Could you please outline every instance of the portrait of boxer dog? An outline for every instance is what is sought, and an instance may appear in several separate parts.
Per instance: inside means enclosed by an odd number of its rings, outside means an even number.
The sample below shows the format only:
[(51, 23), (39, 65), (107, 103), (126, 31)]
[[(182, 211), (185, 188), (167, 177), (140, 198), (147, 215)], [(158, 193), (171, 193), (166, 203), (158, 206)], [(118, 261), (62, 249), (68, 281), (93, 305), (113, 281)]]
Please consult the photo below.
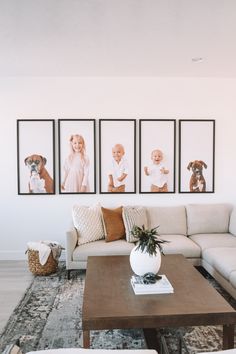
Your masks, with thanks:
[(203, 168), (207, 168), (207, 167), (206, 163), (200, 160), (194, 160), (194, 161), (188, 163), (187, 169), (192, 171), (192, 175), (191, 176), (189, 185), (191, 193), (192, 192), (205, 192), (206, 190), (206, 183), (205, 179), (203, 175)]
[(49, 174), (45, 166), (47, 162), (47, 159), (40, 155), (34, 154), (27, 157), (26, 157), (24, 161), (26, 166), (28, 167), (30, 171), (29, 190), (30, 193), (53, 193), (54, 191), (54, 182), (52, 178)]

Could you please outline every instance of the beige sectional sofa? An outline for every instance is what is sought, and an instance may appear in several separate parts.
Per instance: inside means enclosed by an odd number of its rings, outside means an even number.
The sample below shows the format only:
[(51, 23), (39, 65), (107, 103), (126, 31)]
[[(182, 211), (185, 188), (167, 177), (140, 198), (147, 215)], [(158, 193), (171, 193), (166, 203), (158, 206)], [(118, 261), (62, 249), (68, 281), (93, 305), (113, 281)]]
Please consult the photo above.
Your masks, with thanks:
[[(152, 206), (144, 207), (147, 219), (147, 226), (151, 228), (159, 225), (158, 231), (161, 238), (171, 242), (164, 244), (164, 254), (170, 254), (179, 253), (184, 255), (190, 261), (195, 265), (201, 265), (236, 299), (236, 208), (229, 204), (190, 204), (183, 206), (169, 206), (171, 207)], [(87, 261), (88, 256), (101, 255), (129, 255), (134, 243), (121, 239), (111, 242), (106, 242), (105, 237), (96, 241), (78, 244), (80, 236), (77, 229), (73, 229), (67, 232), (66, 249), (66, 265), (68, 272), (68, 277), (71, 270), (78, 269), (86, 269)]]

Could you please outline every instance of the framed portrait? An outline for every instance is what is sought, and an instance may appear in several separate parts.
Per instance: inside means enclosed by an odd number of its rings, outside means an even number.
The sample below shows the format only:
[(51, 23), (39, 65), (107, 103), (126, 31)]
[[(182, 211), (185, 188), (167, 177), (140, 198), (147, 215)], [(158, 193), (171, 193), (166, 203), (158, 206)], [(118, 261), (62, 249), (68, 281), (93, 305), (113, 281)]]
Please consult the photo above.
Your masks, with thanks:
[(139, 121), (139, 140), (140, 144), (139, 149), (139, 193), (175, 193), (175, 161), (176, 151), (175, 147), (176, 143), (176, 120), (168, 119), (167, 120), (161, 119), (147, 119)]
[(99, 119), (99, 150), (100, 172), (100, 178), (99, 183), (100, 193), (136, 193), (136, 175), (135, 177), (136, 162), (135, 158), (136, 154), (136, 120), (132, 119), (118, 119), (114, 120), (110, 119)]
[(214, 181), (215, 159), (215, 120), (180, 120), (179, 123), (179, 193), (214, 193)]
[(53, 120), (35, 119), (37, 120), (17, 120), (17, 159), (18, 181), (18, 194), (28, 195), (55, 194), (55, 121)]
[(96, 193), (96, 172), (95, 149), (95, 119), (59, 119), (58, 123), (59, 161), (59, 194), (91, 194)]

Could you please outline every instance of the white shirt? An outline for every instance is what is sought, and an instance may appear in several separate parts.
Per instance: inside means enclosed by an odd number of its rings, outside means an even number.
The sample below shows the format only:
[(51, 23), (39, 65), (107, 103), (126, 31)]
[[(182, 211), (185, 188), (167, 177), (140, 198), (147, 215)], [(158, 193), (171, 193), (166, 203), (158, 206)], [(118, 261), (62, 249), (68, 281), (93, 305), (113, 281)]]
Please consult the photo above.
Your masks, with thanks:
[(118, 163), (113, 159), (111, 163), (110, 169), (108, 174), (111, 175), (112, 175), (113, 179), (114, 187), (118, 187), (125, 184), (125, 182), (126, 178), (121, 181), (116, 180), (124, 173), (128, 175), (128, 161), (124, 158), (122, 157), (119, 163)]
[(165, 168), (163, 164), (159, 163), (161, 164), (153, 164), (149, 167), (148, 168), (148, 173), (150, 177), (151, 181), (151, 185), (152, 184), (159, 187), (163, 187), (166, 182), (167, 184), (168, 180), (167, 174), (165, 174), (161, 173), (161, 169)]

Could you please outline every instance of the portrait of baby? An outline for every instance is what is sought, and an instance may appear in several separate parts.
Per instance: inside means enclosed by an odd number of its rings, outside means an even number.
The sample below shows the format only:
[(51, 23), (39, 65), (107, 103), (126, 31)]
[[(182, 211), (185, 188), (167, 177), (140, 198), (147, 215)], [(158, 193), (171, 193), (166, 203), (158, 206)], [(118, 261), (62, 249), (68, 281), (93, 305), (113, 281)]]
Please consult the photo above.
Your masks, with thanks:
[(136, 157), (135, 148), (136, 144), (135, 139), (135, 131), (136, 121), (133, 119), (99, 119), (100, 142), (99, 156), (100, 168), (100, 193), (110, 193), (114, 194), (129, 193), (136, 193), (135, 159)]
[(140, 155), (139, 178), (139, 189), (140, 193), (175, 193), (175, 140), (176, 120), (152, 119), (145, 119), (139, 121), (140, 137)]
[(158, 149), (156, 149), (151, 152), (151, 161), (152, 161), (150, 165), (144, 167), (144, 171), (145, 175), (149, 177), (150, 181), (150, 191), (153, 192), (168, 192), (168, 176), (169, 170), (164, 166), (163, 161), (164, 156), (162, 150)]

